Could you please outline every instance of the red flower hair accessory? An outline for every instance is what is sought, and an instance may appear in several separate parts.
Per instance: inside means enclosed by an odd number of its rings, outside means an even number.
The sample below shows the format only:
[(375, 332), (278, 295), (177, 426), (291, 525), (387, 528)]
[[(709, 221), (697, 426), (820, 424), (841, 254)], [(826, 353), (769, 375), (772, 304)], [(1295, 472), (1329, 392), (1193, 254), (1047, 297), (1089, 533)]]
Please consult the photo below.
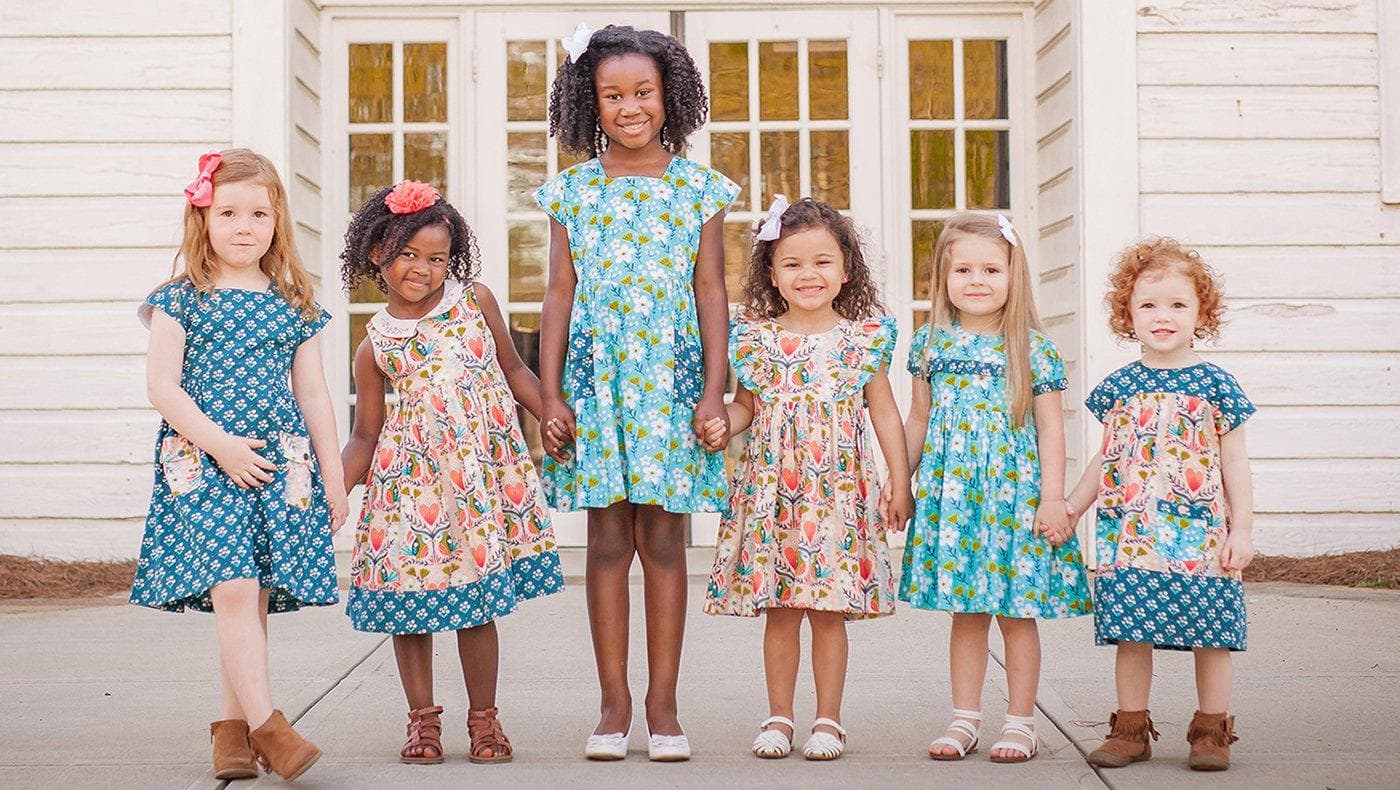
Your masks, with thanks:
[(439, 194), (435, 188), (428, 184), (414, 180), (404, 180), (393, 187), (384, 200), (385, 204), (393, 214), (410, 214), (430, 207), (436, 203), (439, 198)]
[(221, 162), (221, 154), (211, 151), (201, 156), (198, 161), (199, 176), (184, 189), (184, 193), (190, 204), (196, 207), (209, 207), (212, 203), (212, 174)]

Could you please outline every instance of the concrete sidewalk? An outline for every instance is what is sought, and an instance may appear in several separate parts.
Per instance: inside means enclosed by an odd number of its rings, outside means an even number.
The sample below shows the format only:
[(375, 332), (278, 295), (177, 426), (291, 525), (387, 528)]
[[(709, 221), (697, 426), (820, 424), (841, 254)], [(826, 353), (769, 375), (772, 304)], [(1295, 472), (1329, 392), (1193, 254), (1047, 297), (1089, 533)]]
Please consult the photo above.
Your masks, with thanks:
[[(1400, 719), (1400, 594), (1260, 584), (1248, 588), (1251, 649), (1237, 661), (1235, 766), (1227, 775), (1197, 775), (1185, 769), (1185, 727), (1195, 706), (1189, 655), (1159, 654), (1153, 709), (1162, 738), (1150, 763), (1098, 774), (1081, 757), (1098, 744), (1113, 704), (1112, 651), (1094, 647), (1089, 619), (1042, 624), (1045, 660), (1040, 702), (1041, 753), (1029, 765), (1001, 766), (988, 763), (985, 749), (962, 763), (936, 763), (924, 757), (927, 741), (947, 723), (946, 615), (903, 609), (893, 618), (850, 625), (851, 657), (843, 718), (851, 734), (847, 755), (833, 764), (757, 760), (747, 752), (756, 725), (766, 714), (759, 621), (708, 617), (699, 612), (704, 580), (693, 577), (682, 683), (682, 717), (696, 754), (689, 764), (647, 763), (641, 703), (645, 662), (639, 586), (633, 595), (633, 671), (637, 716), (630, 757), (623, 763), (594, 764), (580, 758), (583, 741), (595, 722), (597, 693), (581, 582), (550, 599), (532, 602), (501, 622), (502, 662), (499, 703), (517, 758), (509, 765), (477, 766), (466, 761), (465, 696), (451, 639), (440, 636), (436, 669), (448, 761), (440, 766), (403, 766), (396, 761), (406, 719), (390, 646), (382, 637), (351, 632), (339, 607), (273, 617), (273, 670), (275, 702), (327, 753), (299, 787), (352, 787), (489, 782), (513, 786), (650, 787), (907, 785), (1059, 787), (1379, 787), (1400, 785), (1400, 756), (1390, 745)], [(0, 696), (0, 787), (215, 787), (208, 770), (207, 723), (218, 709), (212, 617), (172, 616), (107, 600), (95, 605), (0, 604)], [(1004, 683), (994, 662), (986, 695), (984, 738), (989, 745), (1005, 711)], [(814, 704), (809, 671), (803, 668), (797, 708), (800, 729), (809, 725)]]

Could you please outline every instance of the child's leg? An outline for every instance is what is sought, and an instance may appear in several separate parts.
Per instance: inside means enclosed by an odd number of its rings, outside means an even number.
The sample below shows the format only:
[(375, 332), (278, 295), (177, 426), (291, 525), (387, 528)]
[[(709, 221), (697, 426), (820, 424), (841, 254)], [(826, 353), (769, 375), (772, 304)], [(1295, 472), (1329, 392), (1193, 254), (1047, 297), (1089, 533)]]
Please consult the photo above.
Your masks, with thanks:
[(618, 502), (605, 509), (589, 509), (586, 575), (586, 594), (591, 632), (601, 691), (600, 718), (594, 734), (625, 732), (629, 730), (632, 718), (631, 700), (627, 676), (629, 607), (628, 575), (635, 551), (633, 537), (635, 506), (627, 502)]
[(648, 660), (648, 685), (646, 709), (649, 732), (659, 735), (678, 735), (682, 732), (677, 716), (676, 693), (686, 614), (687, 586), (685, 544), (685, 520), (684, 515), (666, 512), (658, 506), (638, 505), (634, 539), (643, 568)]
[(1148, 708), (1153, 666), (1153, 645), (1145, 643), (1120, 642), (1116, 648), (1115, 675), (1119, 709), (1126, 711), (1142, 711)]
[(1198, 698), (1198, 708), (1200, 712), (1208, 714), (1222, 714), (1228, 712), (1231, 696), (1233, 675), (1230, 651), (1224, 648), (1194, 648), (1195, 670)]
[[(1041, 665), (1041, 652), (1037, 624), (1034, 618), (1017, 618), (998, 616), (997, 621), (1003, 637), (1008, 691), (1008, 716), (1029, 717), (1033, 716)], [(1020, 759), (1025, 755), (1013, 749), (991, 749), (989, 756), (996, 759)], [(1034, 745), (1024, 735), (1013, 731), (1001, 736), (1006, 740), (1019, 742), (1034, 751)]]
[(255, 579), (234, 579), (215, 585), (210, 591), (220, 648), (221, 670), (233, 692), (242, 715), (252, 729), (256, 729), (268, 720), (273, 710), (268, 676), (267, 637), (265, 630), (266, 598)]
[(433, 634), (396, 634), (392, 637), (397, 667), (410, 711), (434, 706), (432, 657), (433, 653)]
[[(992, 615), (976, 613), (953, 613), (949, 647), (950, 658), (949, 667), (953, 706), (955, 710), (980, 711), (988, 654), (988, 633)], [(930, 753), (936, 756), (956, 757), (959, 751), (951, 745), (946, 743), (930, 744)], [(946, 735), (966, 745), (971, 743), (971, 737), (959, 730), (949, 728)], [(978, 718), (974, 725), (981, 724)]]
[[(221, 662), (220, 670), (221, 688), (221, 718), (225, 720), (246, 720), (242, 707), (239, 703), (228, 673), (228, 668)], [(267, 613), (270, 590), (261, 588), (259, 598), (259, 608), (260, 622), (265, 641), (267, 636)], [(264, 670), (266, 673), (267, 659), (267, 654), (264, 650), (263, 657)]]
[[(770, 608), (766, 610), (766, 621), (764, 639), (764, 665), (769, 705), (769, 715), (793, 718), (795, 687), (800, 657), (800, 629), (805, 611), (800, 609)], [(773, 724), (770, 728), (785, 732), (790, 740), (794, 734), (783, 724)]]
[[(808, 611), (808, 618), (812, 633), (812, 661), (817, 701), (816, 717), (841, 721), (840, 713), (848, 660), (848, 644), (844, 614), (838, 612)], [(817, 729), (839, 735), (834, 729), (827, 725), (822, 725)]]
[(458, 651), (471, 709), (480, 710), (495, 707), (499, 657), (499, 644), (497, 626), (493, 621), (482, 625), (457, 631)]

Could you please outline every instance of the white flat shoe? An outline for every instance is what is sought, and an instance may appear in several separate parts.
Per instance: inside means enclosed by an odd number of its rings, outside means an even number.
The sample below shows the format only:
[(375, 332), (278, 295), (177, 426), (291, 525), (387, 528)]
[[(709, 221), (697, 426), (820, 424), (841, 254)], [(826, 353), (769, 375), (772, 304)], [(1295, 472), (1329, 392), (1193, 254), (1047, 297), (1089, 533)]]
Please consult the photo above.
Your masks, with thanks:
[[(834, 760), (840, 757), (844, 751), (846, 736), (846, 730), (837, 722), (829, 718), (822, 717), (815, 720), (813, 724), (813, 731), (803, 747), (803, 755), (807, 760), (820, 761)], [(837, 735), (825, 732), (816, 731), (815, 727), (823, 725), (836, 729)]]
[(765, 759), (777, 759), (786, 758), (792, 752), (792, 740), (777, 729), (768, 729), (770, 725), (779, 724), (785, 725), (795, 732), (795, 723), (789, 718), (782, 716), (772, 716), (760, 723), (760, 730), (752, 745), (752, 751), (757, 757)]
[(597, 734), (593, 734), (588, 737), (585, 749), (585, 757), (590, 760), (605, 761), (613, 761), (625, 759), (627, 753), (630, 728), (628, 732)]
[(657, 762), (678, 762), (690, 760), (691, 752), (687, 737), (683, 734), (677, 735), (658, 735), (648, 733), (648, 748), (649, 760)]

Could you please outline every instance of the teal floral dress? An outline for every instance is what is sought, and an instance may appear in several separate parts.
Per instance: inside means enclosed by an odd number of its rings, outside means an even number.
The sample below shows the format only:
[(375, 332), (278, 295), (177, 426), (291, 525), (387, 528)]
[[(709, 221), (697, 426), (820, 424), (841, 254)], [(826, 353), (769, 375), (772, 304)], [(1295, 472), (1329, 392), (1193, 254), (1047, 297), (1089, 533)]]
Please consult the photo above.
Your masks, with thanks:
[(726, 492), (723, 454), (707, 452), (696, 441), (690, 424), (704, 384), (703, 356), (692, 284), (702, 225), (731, 202), (740, 188), (721, 173), (676, 156), (660, 178), (637, 176), (608, 177), (597, 158), (569, 168), (544, 185), (534, 195), (536, 202), (567, 230), (576, 279), (563, 379), (563, 392), (576, 417), (577, 439), (570, 461), (544, 460), (542, 483), (551, 506), (559, 509), (602, 508), (620, 501), (658, 505), (674, 514), (722, 510)]
[[(1077, 537), (1056, 548), (1033, 532), (1035, 511), (1040, 502), (1040, 466), (1033, 418), (1018, 427), (1008, 412), (1005, 344), (1000, 336), (971, 333), (956, 325), (942, 329), (924, 325), (912, 338), (909, 371), (930, 384), (932, 403), (922, 458), (916, 475), (916, 508), (903, 558), (899, 598), (918, 608), (1025, 618), (1055, 618), (1088, 614), (1092, 606)], [(1063, 364), (1053, 342), (1038, 332), (1031, 332), (1031, 364), (1035, 395), (1067, 388)]]

